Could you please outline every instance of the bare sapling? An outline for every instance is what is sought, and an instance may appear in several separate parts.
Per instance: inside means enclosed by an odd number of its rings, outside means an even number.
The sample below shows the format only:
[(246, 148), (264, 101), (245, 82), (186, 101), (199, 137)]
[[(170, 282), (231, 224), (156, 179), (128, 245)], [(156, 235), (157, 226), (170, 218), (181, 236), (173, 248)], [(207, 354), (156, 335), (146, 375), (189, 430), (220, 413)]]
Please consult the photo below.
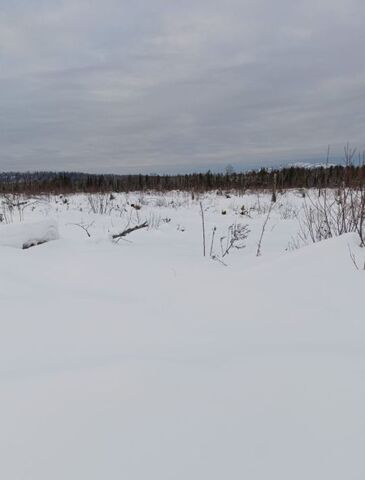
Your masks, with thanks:
[(266, 227), (268, 222), (270, 218), (271, 213), (274, 206), (274, 204), (272, 201), (269, 208), (264, 222), (262, 228), (258, 244), (257, 252), (256, 253), (256, 257), (261, 256), (261, 251), (262, 243)]
[(205, 258), (206, 254), (206, 246), (205, 227), (205, 222), (204, 211), (202, 202), (200, 202), (201, 219), (202, 223), (202, 232), (203, 250), (203, 255)]

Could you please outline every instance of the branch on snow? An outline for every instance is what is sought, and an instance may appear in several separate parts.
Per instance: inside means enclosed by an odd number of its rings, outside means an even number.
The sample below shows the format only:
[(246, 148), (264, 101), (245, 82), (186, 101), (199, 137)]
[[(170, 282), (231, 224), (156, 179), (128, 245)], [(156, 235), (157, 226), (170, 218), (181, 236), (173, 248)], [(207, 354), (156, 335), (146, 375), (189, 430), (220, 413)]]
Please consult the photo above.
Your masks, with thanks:
[(146, 228), (148, 227), (148, 223), (146, 220), (145, 222), (139, 225), (125, 229), (125, 230), (118, 234), (113, 234), (112, 237), (113, 240), (116, 240), (120, 238), (124, 237), (133, 232), (140, 229)]

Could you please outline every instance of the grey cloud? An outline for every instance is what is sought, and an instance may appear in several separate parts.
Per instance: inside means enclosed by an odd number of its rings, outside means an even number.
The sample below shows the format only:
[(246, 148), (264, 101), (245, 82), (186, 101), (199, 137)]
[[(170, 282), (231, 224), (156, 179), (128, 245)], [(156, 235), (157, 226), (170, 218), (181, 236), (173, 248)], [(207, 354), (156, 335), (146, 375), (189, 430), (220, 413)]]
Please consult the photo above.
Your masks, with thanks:
[(365, 118), (362, 107), (365, 94), (365, 67), (361, 61), (365, 38), (362, 22), (365, 12), (365, 5), (359, 0), (313, 0), (294, 2), (288, 0), (226, 1), (210, 0), (187, 1), (140, 0), (133, 3), (119, 0), (0, 1), (0, 170), (67, 169), (114, 172), (180, 171), (224, 167), (228, 162), (243, 167), (275, 164), (321, 157), (330, 143), (335, 156), (340, 153), (345, 142), (350, 141), (362, 149)]

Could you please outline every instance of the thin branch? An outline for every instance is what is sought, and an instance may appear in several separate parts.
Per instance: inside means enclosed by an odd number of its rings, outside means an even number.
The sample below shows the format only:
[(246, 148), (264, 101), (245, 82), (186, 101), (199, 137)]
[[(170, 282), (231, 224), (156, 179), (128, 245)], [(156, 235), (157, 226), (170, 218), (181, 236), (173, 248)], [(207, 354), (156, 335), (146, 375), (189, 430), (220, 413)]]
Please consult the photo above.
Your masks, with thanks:
[(77, 226), (83, 229), (89, 238), (91, 237), (91, 234), (90, 234), (88, 229), (96, 222), (93, 222), (87, 225), (79, 223), (68, 223), (68, 225)]

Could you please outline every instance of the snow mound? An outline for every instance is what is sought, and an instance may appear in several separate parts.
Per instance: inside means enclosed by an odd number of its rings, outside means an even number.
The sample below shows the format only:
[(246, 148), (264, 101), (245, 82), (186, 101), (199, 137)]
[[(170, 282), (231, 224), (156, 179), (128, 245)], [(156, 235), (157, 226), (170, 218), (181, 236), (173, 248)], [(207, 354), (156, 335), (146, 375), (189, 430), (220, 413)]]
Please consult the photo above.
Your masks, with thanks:
[(5, 225), (0, 225), (0, 246), (10, 247), (24, 249), (50, 241), (59, 239), (59, 235), (57, 222), (53, 220), (47, 220), (35, 223), (28, 223)]

